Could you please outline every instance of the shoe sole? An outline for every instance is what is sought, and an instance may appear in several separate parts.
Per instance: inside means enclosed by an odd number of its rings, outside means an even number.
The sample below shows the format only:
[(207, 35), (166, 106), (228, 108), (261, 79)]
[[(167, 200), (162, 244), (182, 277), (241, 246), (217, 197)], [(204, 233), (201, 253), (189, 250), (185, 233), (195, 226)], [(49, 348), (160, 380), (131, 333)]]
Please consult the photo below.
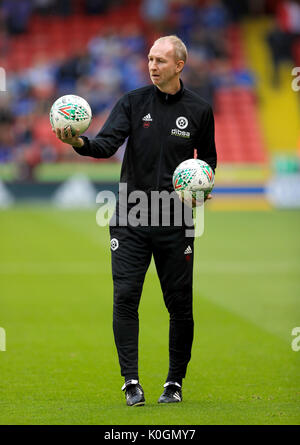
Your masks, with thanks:
[(183, 400), (169, 401), (162, 401), (158, 400), (158, 403), (161, 404), (168, 404), (181, 403), (182, 401)]
[(145, 402), (137, 402), (136, 404), (130, 405), (126, 405), (130, 407), (144, 406), (145, 404)]

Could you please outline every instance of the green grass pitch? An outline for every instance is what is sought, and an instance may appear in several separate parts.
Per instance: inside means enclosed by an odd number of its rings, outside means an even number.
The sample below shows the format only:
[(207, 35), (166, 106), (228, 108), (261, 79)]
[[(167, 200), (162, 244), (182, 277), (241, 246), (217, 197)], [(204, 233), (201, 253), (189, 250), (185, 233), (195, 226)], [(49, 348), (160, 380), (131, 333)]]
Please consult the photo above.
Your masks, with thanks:
[(162, 406), (157, 404), (167, 372), (168, 362), (168, 319), (153, 262), (147, 274), (140, 306), (140, 379), (145, 391), (146, 405), (141, 408), (129, 408), (120, 389), (122, 385), (112, 331), (112, 286), (108, 229), (96, 226), (96, 211), (61, 211), (44, 207), (19, 207), (0, 213), (1, 229), (0, 290), (0, 326), (6, 330), (6, 351), (0, 352), (0, 424), (81, 424), (130, 425), (275, 424), (300, 424), (300, 353), (292, 350), (292, 329), (300, 324), (300, 276), (299, 272), (300, 246), (300, 212), (215, 212), (207, 210), (205, 214), (205, 233), (195, 243), (194, 303), (195, 335), (191, 361), (183, 388), (184, 402), (178, 405)]

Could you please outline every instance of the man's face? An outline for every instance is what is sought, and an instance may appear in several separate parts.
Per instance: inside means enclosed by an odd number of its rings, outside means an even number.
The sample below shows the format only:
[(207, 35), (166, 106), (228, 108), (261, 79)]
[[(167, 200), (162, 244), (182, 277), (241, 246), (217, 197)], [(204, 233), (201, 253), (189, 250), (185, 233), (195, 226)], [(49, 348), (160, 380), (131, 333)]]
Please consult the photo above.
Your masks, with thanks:
[(175, 56), (174, 49), (172, 43), (165, 41), (155, 43), (150, 50), (148, 57), (148, 65), (150, 77), (154, 85), (158, 86), (159, 88), (163, 88), (167, 86), (172, 84), (177, 79), (182, 66), (182, 62), (176, 61)]

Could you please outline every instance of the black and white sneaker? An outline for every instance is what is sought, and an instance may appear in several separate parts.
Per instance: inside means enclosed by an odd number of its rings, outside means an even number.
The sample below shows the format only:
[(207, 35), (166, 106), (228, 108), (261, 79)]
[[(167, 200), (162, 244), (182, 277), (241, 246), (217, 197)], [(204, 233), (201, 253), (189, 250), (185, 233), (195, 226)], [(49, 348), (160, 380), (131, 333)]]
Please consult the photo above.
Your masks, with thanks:
[(141, 386), (137, 380), (132, 379), (125, 382), (125, 383), (122, 387), (122, 391), (125, 391), (125, 396), (127, 405), (130, 406), (143, 406), (145, 403), (144, 392)]
[(165, 388), (163, 393), (160, 397), (158, 401), (158, 403), (177, 403), (182, 401), (182, 391), (181, 386), (180, 384), (176, 382), (171, 381), (164, 384), (164, 388)]

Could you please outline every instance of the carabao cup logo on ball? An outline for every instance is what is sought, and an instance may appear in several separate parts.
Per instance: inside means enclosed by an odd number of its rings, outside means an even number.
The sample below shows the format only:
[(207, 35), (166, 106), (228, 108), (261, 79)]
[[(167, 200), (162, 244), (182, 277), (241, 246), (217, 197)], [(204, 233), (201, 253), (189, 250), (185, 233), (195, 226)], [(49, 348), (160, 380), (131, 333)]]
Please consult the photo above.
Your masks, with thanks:
[[(204, 192), (204, 197), (207, 196), (214, 186), (214, 173), (210, 166), (204, 161), (196, 159), (190, 159), (181, 163), (174, 172), (173, 177), (173, 186), (179, 197), (182, 201), (191, 206), (193, 201), (197, 201), (200, 195), (196, 192)], [(198, 205), (203, 204), (202, 193)]]
[(92, 116), (91, 108), (90, 107), (86, 100), (81, 97), (74, 95), (65, 95), (56, 100), (54, 104), (52, 105), (50, 113), (50, 121), (52, 128), (57, 129), (57, 128), (61, 129), (70, 126), (72, 131), (72, 134), (75, 135), (77, 130), (81, 134), (86, 131), (90, 124)]

